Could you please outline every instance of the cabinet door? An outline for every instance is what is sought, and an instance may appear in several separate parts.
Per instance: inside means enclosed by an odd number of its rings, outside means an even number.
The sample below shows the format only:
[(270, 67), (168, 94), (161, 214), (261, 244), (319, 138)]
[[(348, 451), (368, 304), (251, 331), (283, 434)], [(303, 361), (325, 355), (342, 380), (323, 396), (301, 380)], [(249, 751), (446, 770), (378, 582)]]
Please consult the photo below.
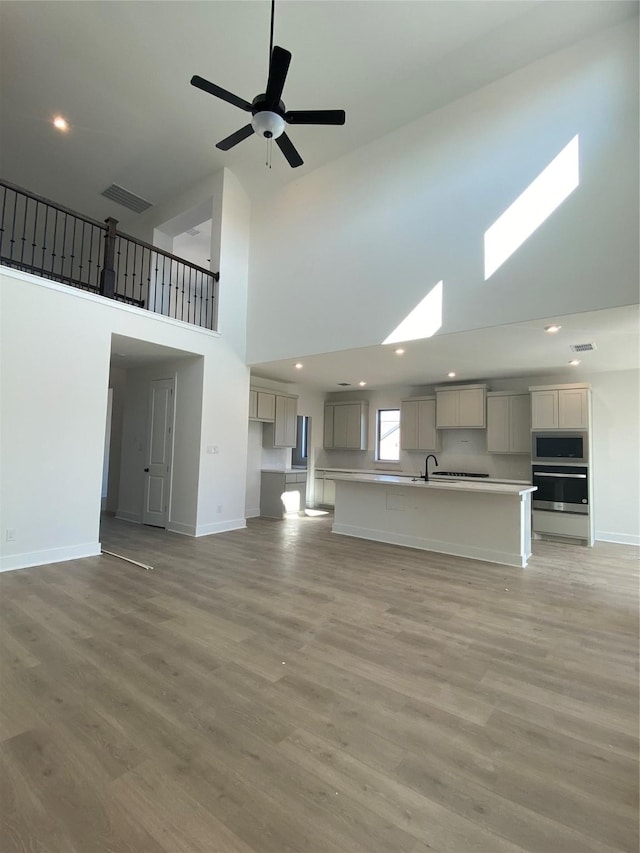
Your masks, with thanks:
[(362, 406), (358, 403), (353, 403), (343, 407), (348, 410), (346, 413), (347, 421), (346, 448), (358, 450), (367, 448), (363, 448), (362, 423)]
[(560, 389), (558, 392), (558, 426), (563, 429), (588, 429), (588, 393), (586, 389)]
[(249, 419), (257, 419), (257, 391), (253, 390), (250, 390), (249, 409)]
[(558, 427), (558, 390), (548, 390), (546, 391), (535, 391), (531, 393), (531, 425), (532, 429), (554, 429)]
[(335, 481), (330, 479), (325, 478), (324, 485), (324, 489), (323, 504), (327, 506), (335, 506)]
[(507, 453), (510, 449), (510, 430), (509, 403), (510, 397), (506, 396), (487, 397), (487, 451), (497, 453)]
[(297, 399), (276, 394), (275, 405), (274, 447), (293, 447), (296, 443), (296, 423)]
[(400, 408), (400, 426), (401, 450), (419, 450), (419, 431), (418, 427), (419, 409), (419, 401), (402, 401)]
[(425, 400), (417, 402), (418, 414), (417, 446), (416, 449), (421, 450), (434, 450), (438, 449), (436, 426), (436, 404), (435, 400)]
[(297, 429), (297, 399), (290, 397), (286, 399), (285, 433), (285, 446), (296, 447)]
[(257, 394), (257, 417), (259, 420), (270, 421), (274, 421), (276, 408), (276, 399), (275, 394), (258, 391)]
[(331, 405), (325, 405), (324, 414), (323, 448), (332, 449), (334, 446), (334, 416), (335, 406)]
[(324, 504), (324, 477), (318, 477), (320, 476), (314, 478), (314, 503), (316, 506)]
[(473, 427), (484, 428), (486, 423), (485, 416), (485, 392), (481, 387), (476, 389), (462, 389), (457, 392), (459, 395), (459, 414), (458, 425), (461, 427)]
[(529, 394), (508, 396), (509, 404), (509, 446), (510, 452), (528, 454), (531, 450), (530, 408), (531, 409)]
[(333, 432), (333, 447), (343, 449), (348, 447), (348, 442), (349, 412), (350, 404), (341, 404), (334, 407)]
[(438, 428), (455, 427), (459, 426), (459, 391), (455, 390), (436, 391), (436, 423)]

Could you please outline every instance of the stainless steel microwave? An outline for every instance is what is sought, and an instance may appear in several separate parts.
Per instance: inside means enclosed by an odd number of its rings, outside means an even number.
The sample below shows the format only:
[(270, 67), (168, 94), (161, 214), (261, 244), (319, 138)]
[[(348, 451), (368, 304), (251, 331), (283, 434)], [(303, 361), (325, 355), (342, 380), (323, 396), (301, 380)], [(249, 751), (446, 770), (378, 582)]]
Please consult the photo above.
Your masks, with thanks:
[(588, 463), (588, 433), (584, 431), (558, 431), (533, 431), (532, 436), (532, 462), (537, 463)]

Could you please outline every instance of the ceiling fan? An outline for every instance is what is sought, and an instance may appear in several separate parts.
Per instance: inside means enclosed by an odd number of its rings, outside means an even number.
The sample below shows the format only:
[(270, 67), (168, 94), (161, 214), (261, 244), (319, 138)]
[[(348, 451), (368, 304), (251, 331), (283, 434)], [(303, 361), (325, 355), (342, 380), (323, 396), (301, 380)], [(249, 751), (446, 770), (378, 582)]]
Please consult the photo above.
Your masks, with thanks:
[(270, 59), (266, 91), (256, 96), (251, 103), (196, 75), (191, 78), (192, 85), (241, 109), (252, 114), (251, 122), (216, 144), (216, 148), (227, 151), (256, 132), (268, 140), (273, 138), (292, 168), (303, 165), (303, 160), (284, 130), (286, 124), (327, 125), (343, 125), (346, 119), (345, 110), (317, 110), (287, 111), (281, 98), (292, 54), (280, 46), (273, 46), (273, 33), (275, 0), (272, 0), (271, 12)]

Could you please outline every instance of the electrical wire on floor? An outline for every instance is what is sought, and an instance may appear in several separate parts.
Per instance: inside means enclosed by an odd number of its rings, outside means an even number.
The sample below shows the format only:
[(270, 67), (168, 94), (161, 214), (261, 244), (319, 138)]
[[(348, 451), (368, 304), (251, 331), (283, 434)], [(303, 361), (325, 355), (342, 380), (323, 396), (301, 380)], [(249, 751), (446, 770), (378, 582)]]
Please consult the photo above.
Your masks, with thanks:
[(101, 554), (111, 556), (143, 568), (148, 571), (154, 568), (151, 566), (116, 553), (105, 550), (101, 550)]

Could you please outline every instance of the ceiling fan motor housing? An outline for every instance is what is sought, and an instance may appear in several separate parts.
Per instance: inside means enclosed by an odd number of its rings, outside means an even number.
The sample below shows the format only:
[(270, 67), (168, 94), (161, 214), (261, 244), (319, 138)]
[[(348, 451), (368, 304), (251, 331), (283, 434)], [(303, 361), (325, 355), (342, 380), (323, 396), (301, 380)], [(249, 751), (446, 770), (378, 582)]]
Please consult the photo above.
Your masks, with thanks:
[(276, 139), (284, 132), (285, 126), (284, 113), (285, 111), (284, 104), (281, 100), (278, 104), (277, 111), (266, 106), (267, 102), (265, 94), (255, 97), (252, 103), (252, 110), (253, 116), (251, 122), (254, 132), (262, 136), (267, 139)]

